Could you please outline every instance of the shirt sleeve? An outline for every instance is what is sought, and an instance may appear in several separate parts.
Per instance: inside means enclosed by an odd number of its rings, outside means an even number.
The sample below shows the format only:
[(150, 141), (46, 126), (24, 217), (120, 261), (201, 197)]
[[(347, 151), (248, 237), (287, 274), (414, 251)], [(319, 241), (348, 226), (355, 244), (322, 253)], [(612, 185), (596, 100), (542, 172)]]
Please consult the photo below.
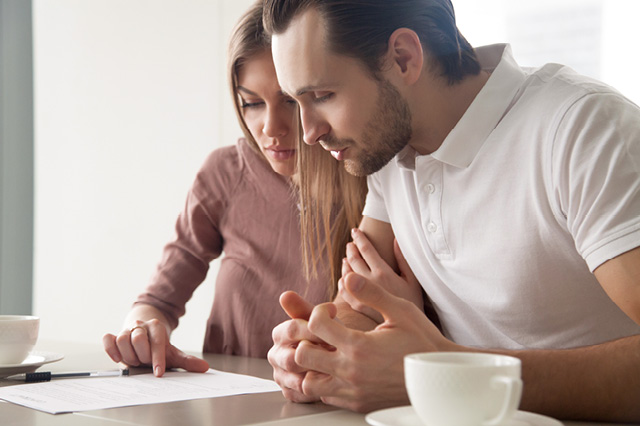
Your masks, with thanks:
[(574, 239), (577, 249), (592, 271), (604, 262), (640, 245), (640, 109), (616, 92), (590, 94), (582, 97), (569, 108), (560, 122), (554, 143), (552, 164), (558, 204), (562, 214), (566, 219), (567, 226)]
[(371, 175), (367, 178), (368, 191), (363, 211), (363, 215), (383, 222), (390, 223), (389, 216), (384, 201), (381, 182), (381, 172), (378, 172)]

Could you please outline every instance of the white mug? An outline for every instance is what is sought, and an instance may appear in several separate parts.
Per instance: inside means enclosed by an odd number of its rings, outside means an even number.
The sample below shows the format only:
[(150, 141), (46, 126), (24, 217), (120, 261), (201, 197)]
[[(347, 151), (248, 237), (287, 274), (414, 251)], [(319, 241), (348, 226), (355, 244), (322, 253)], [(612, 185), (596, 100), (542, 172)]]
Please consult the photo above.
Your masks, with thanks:
[(37, 341), (39, 328), (39, 318), (34, 316), (22, 315), (0, 315), (0, 365), (14, 365), (22, 363), (25, 360)]
[(519, 359), (508, 356), (483, 353), (451, 352), (432, 352), (407, 355), (404, 359), (405, 383), (411, 403), (418, 416), (426, 426), (491, 426), (503, 423), (514, 415), (519, 405), (522, 391), (521, 364)]

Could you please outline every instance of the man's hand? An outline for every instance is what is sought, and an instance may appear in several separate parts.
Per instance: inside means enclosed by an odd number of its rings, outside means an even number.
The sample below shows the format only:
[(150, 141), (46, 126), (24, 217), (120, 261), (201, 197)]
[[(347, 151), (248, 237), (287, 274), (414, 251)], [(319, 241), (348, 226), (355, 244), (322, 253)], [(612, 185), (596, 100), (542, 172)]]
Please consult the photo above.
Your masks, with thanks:
[(353, 242), (347, 244), (346, 257), (342, 266), (342, 277), (338, 283), (340, 298), (349, 304), (352, 309), (366, 315), (378, 324), (383, 321), (381, 314), (370, 307), (364, 305), (344, 290), (344, 279), (347, 274), (354, 272), (379, 285), (392, 294), (412, 302), (422, 311), (424, 304), (422, 293), (422, 288), (401, 252), (397, 242), (394, 238), (393, 250), (399, 271), (398, 275), (379, 254), (363, 232), (358, 229), (352, 229)]
[(295, 350), (294, 364), (306, 372), (299, 391), (308, 398), (320, 398), (326, 403), (356, 411), (365, 412), (386, 407), (407, 404), (408, 400), (404, 384), (403, 359), (406, 354), (420, 352), (463, 349), (447, 340), (414, 304), (406, 300), (392, 295), (368, 279), (355, 273), (349, 273), (344, 278), (344, 288), (354, 300), (363, 305), (369, 306), (382, 314), (383, 322), (373, 330), (365, 332), (348, 328), (335, 320), (337, 309), (334, 303), (322, 304), (313, 309), (308, 322), (308, 331), (335, 349), (331, 351), (305, 340), (300, 342)]
[(280, 304), (291, 319), (282, 323), (275, 327), (272, 334), (274, 345), (269, 351), (267, 357), (274, 370), (274, 379), (281, 388), (284, 396), (288, 399), (295, 402), (313, 402), (318, 401), (319, 397), (304, 395), (302, 385), (308, 370), (299, 366), (295, 361), (295, 352), (301, 341), (305, 341), (311, 345), (319, 345), (323, 343), (308, 330), (308, 322), (313, 306), (293, 291), (289, 291), (282, 294), (280, 298)]

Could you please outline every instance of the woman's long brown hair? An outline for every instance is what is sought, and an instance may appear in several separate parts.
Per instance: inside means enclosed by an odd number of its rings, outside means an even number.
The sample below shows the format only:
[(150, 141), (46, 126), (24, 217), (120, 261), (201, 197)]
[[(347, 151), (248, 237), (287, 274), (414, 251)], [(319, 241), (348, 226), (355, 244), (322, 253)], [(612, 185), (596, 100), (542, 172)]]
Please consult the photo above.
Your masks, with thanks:
[[(298, 120), (298, 129), (297, 172), (292, 181), (298, 187), (300, 210), (301, 246), (304, 271), (308, 280), (317, 277), (319, 269), (324, 271), (328, 263), (329, 276), (326, 284), (329, 297), (333, 299), (337, 292), (337, 283), (341, 275), (341, 264), (346, 252), (346, 245), (350, 237), (350, 229), (359, 225), (367, 191), (366, 178), (352, 176), (327, 152), (318, 145), (308, 146), (303, 142), (302, 133)], [(238, 81), (238, 71), (246, 61), (270, 49), (270, 40), (265, 34), (262, 18), (263, 6), (262, 0), (258, 0), (240, 19), (233, 31), (229, 42), (228, 61), (228, 79), (238, 120), (247, 140), (252, 148), (261, 156), (263, 156), (244, 120), (240, 99), (237, 93)]]
[(337, 293), (337, 283), (341, 275), (342, 261), (346, 254), (346, 245), (350, 238), (350, 230), (360, 224), (367, 191), (366, 178), (353, 176), (346, 171), (343, 166), (318, 144), (310, 146), (303, 142), (301, 127), (300, 130), (298, 148), (298, 162), (301, 212), (300, 217), (303, 259), (307, 278), (316, 277), (319, 263), (328, 262), (330, 271), (329, 296), (333, 299)]

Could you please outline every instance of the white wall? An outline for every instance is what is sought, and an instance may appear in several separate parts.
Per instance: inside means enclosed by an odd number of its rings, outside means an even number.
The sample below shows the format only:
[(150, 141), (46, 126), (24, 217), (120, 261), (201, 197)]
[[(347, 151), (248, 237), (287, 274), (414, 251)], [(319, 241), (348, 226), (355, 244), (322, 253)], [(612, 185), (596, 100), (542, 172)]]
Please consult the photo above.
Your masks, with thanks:
[(640, 69), (640, 55), (638, 55), (638, 43), (640, 43), (640, 27), (637, 22), (640, 15), (640, 1), (634, 0), (609, 0), (604, 3), (603, 24), (605, 29), (602, 44), (607, 47), (602, 51), (602, 79), (616, 88), (640, 106), (640, 81), (637, 76)]
[[(226, 44), (232, 27), (251, 0), (34, 0), (35, 114), (35, 207), (34, 312), (42, 318), (41, 339), (100, 342), (102, 333), (118, 331), (135, 295), (146, 285), (160, 257), (162, 247), (172, 235), (175, 218), (183, 206), (187, 189), (208, 152), (219, 146), (232, 144), (241, 133), (232, 110), (226, 80)], [(174, 336), (177, 344), (187, 350), (200, 350), (213, 295), (216, 264), (188, 306), (188, 312)]]
[[(174, 220), (182, 207), (186, 191), (206, 154), (213, 148), (233, 143), (240, 133), (231, 106), (225, 76), (225, 49), (230, 29), (252, 0), (34, 0), (35, 112), (35, 223), (34, 312), (42, 317), (42, 339), (99, 342), (103, 332), (118, 331), (134, 297), (149, 280), (165, 242), (171, 237)], [(634, 51), (637, 32), (638, 1), (634, 0), (588, 0), (604, 4), (603, 43), (610, 48), (604, 53), (602, 78), (640, 102), (639, 85), (633, 75), (640, 66)], [(454, 0), (461, 29), (473, 45), (510, 40), (508, 18), (517, 2), (506, 0)], [(173, 339), (182, 349), (200, 350), (213, 292), (214, 265), (209, 279), (201, 286), (188, 306), (188, 311)], [(539, 0), (540, 7), (559, 7), (580, 2)], [(548, 60), (560, 60), (551, 53)]]
[(522, 66), (539, 66), (550, 61), (569, 65), (579, 72), (598, 79), (616, 88), (636, 103), (640, 105), (640, 84), (637, 78), (637, 71), (640, 67), (640, 56), (636, 54), (637, 44), (640, 39), (640, 28), (637, 24), (637, 18), (640, 14), (640, 1), (634, 0), (538, 0), (534, 2), (517, 0), (453, 0), (459, 28), (472, 45), (477, 46), (486, 44), (507, 42), (511, 44), (516, 59)]

